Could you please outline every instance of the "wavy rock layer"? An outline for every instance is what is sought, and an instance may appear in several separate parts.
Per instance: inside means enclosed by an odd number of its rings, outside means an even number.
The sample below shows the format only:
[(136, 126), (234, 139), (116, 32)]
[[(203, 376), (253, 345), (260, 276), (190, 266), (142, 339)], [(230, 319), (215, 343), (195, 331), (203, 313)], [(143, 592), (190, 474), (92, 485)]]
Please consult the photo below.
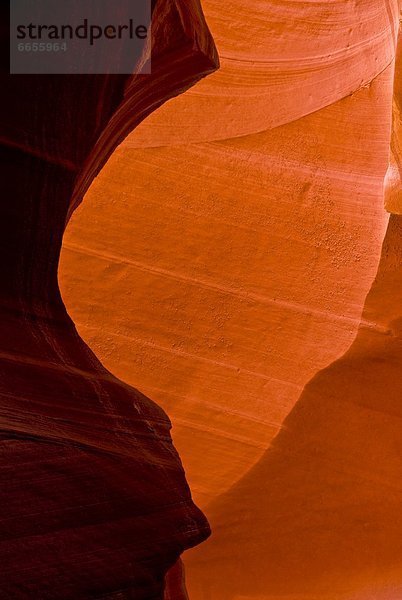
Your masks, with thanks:
[[(399, 2), (329, 2), (231, 2), (227, 4), (206, 0), (203, 6), (221, 57), (222, 69), (154, 113), (125, 140), (96, 179), (66, 233), (61, 267), (63, 294), (84, 338), (115, 374), (130, 382), (141, 381), (141, 389), (167, 409), (174, 423), (174, 434), (194, 495), (211, 520), (214, 536), (185, 559), (190, 600), (351, 600), (396, 600), (402, 583), (397, 507), (401, 499), (397, 483), (401, 476), (398, 454), (397, 383), (389, 384), (388, 375), (395, 377), (401, 349), (398, 330), (378, 318), (388, 307), (399, 314), (399, 227), (393, 219), (382, 247), (389, 217), (384, 210), (384, 179), (390, 180), (389, 159), (392, 124), (391, 109), (394, 81)], [(395, 119), (393, 140), (400, 134)]]
[(167, 104), (139, 127), (126, 143), (140, 147), (167, 145), (232, 138), (262, 131), (293, 121), (339, 100), (369, 83), (390, 64), (394, 57), (397, 34), (398, 0), (367, 0), (361, 1), (325, 0), (310, 2), (303, 0), (279, 2), (275, 0), (254, 0), (246, 3), (241, 0), (231, 0), (223, 5), (217, 0), (204, 0), (203, 7), (220, 55), (221, 67), (214, 75), (206, 79), (173, 103)]
[[(139, 150), (124, 145), (117, 150), (87, 196), (65, 239), (62, 267), (65, 298), (85, 338), (116, 374), (130, 381), (141, 379), (144, 390), (168, 409), (175, 422), (175, 440), (185, 457), (185, 466), (198, 499), (205, 503), (230, 486), (262, 454), (300, 394), (303, 386), (317, 371), (343, 354), (355, 337), (364, 300), (375, 274), (388, 216), (383, 210), (383, 181), (388, 162), (389, 138), (383, 124), (389, 121), (392, 68), (388, 69), (365, 90), (296, 122), (261, 134), (208, 144)], [(185, 452), (189, 434), (192, 444)]]
[(1, 371), (0, 490), (0, 597), (12, 599), (62, 600), (115, 599), (155, 600), (163, 598), (165, 571), (175, 563), (183, 550), (203, 540), (209, 533), (208, 523), (191, 499), (181, 463), (171, 441), (169, 418), (156, 404), (109, 373), (80, 338), (65, 309), (58, 290), (57, 268), (63, 232), (68, 218), (93, 177), (125, 134), (168, 98), (180, 92), (218, 66), (215, 50), (197, 2), (159, 2), (154, 3), (154, 73), (150, 76), (9, 76), (3, 83), (3, 151), (2, 176), (4, 199), (1, 209), (0, 366)]

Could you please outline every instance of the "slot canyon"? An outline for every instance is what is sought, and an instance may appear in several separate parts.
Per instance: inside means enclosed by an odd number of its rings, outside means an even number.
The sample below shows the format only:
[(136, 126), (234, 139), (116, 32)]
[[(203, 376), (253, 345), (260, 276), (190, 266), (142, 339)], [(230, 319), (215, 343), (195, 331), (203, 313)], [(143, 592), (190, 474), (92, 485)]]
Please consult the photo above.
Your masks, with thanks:
[(4, 197), (1, 224), (1, 289), (0, 598), (42, 600), (402, 600), (402, 51), (400, 0), (229, 0), (153, 0), (152, 5), (152, 72), (112, 75), (5, 75), (2, 137)]

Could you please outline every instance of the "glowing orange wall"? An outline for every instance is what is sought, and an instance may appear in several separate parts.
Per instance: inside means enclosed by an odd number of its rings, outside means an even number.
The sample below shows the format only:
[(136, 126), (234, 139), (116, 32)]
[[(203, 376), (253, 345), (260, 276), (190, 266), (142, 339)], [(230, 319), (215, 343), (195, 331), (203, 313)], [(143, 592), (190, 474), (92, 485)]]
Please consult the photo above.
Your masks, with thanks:
[[(383, 197), (395, 213), (400, 209), (398, 120), (394, 115), (393, 172), (389, 171), (398, 2), (256, 2), (206, 0), (202, 5), (220, 54), (221, 69), (151, 115), (121, 144), (93, 184), (66, 232), (60, 269), (63, 297), (84, 339), (113, 373), (141, 390), (164, 407), (173, 421), (173, 437), (181, 456), (195, 500), (211, 519), (212, 539), (186, 556), (187, 587), (192, 600), (368, 600), (397, 600), (394, 589), (402, 589), (402, 535), (395, 523), (400, 492), (399, 390), (396, 362), (401, 358), (400, 327), (391, 326), (390, 311), (399, 322), (401, 229), (396, 216), (389, 225)], [(395, 84), (395, 116), (400, 90)]]

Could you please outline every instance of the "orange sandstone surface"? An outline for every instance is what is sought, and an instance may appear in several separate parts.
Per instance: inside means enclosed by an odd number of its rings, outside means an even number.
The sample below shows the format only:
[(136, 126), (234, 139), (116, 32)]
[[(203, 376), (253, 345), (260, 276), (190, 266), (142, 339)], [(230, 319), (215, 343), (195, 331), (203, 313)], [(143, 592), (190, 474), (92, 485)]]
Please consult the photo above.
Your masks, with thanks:
[(402, 468), (401, 299), (402, 226), (399, 218), (384, 211), (402, 212), (400, 135), (401, 84), (399, 55), (395, 66), (399, 18), (398, 1), (265, 2), (233, 0), (226, 4), (205, 0), (202, 6), (220, 55), (221, 69), (153, 113), (122, 142), (94, 182), (66, 230), (59, 273), (63, 297), (81, 335), (109, 370), (146, 394), (165, 409), (173, 422), (173, 435), (195, 500), (209, 518), (213, 533), (209, 541), (184, 556), (190, 600), (397, 600), (402, 597), (402, 525), (400, 521)]

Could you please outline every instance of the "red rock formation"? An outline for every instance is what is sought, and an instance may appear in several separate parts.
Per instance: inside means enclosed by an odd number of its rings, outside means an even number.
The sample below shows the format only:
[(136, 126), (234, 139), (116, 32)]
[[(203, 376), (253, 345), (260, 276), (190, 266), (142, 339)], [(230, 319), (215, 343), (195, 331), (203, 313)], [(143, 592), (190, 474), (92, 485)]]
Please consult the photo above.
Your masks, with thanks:
[(210, 532), (205, 518), (193, 503), (178, 456), (171, 442), (169, 418), (154, 402), (109, 373), (77, 334), (61, 300), (57, 279), (58, 260), (66, 221), (89, 184), (120, 140), (151, 111), (217, 67), (216, 53), (197, 1), (156, 1), (153, 13), (153, 75), (117, 76), (7, 76), (3, 82), (2, 143), (3, 156), (2, 171), (3, 199), (1, 210), (0, 357), (1, 361), (0, 522), (0, 598), (51, 600), (79, 600), (101, 598), (161, 599), (165, 573), (184, 549), (203, 540)]
[(189, 600), (186, 588), (185, 579), (184, 567), (182, 562), (179, 558), (179, 560), (168, 572), (165, 581), (165, 591), (164, 600)]
[[(398, 340), (362, 314), (383, 251), (379, 280), (388, 259), (399, 267), (399, 250), (389, 256), (387, 243), (381, 250), (389, 218), (384, 209), (384, 180), (389, 164), (394, 63), (398, 24), (398, 1), (366, 0), (362, 2), (254, 2), (205, 0), (204, 8), (221, 56), (222, 69), (149, 116), (119, 147), (95, 181), (66, 234), (61, 267), (64, 297), (83, 335), (110, 368), (127, 381), (142, 381), (142, 389), (168, 410), (174, 425), (174, 434), (194, 495), (211, 520), (214, 536), (185, 559), (190, 600), (358, 600), (399, 598), (400, 572), (399, 527), (391, 531), (400, 497), (395, 482), (399, 475), (399, 458), (390, 463), (400, 427), (381, 414), (381, 389), (389, 391), (388, 374), (399, 359)], [(385, 300), (400, 310), (396, 280), (377, 297), (376, 311), (383, 311)], [(370, 379), (373, 336), (384, 336), (373, 360), (378, 367), (376, 384)], [(352, 344), (364, 365), (362, 379), (354, 380), (356, 363), (348, 351)], [(391, 339), (394, 353), (383, 370), (381, 352)], [(387, 193), (400, 188), (395, 171), (388, 175)], [(360, 411), (361, 394), (372, 391), (370, 409)], [(371, 422), (377, 437), (370, 453)], [(391, 399), (399, 396), (397, 383), (390, 391)], [(388, 549), (382, 531), (392, 536)], [(109, 207), (113, 202), (115, 221), (111, 222)], [(352, 397), (342, 404), (346, 391)]]

